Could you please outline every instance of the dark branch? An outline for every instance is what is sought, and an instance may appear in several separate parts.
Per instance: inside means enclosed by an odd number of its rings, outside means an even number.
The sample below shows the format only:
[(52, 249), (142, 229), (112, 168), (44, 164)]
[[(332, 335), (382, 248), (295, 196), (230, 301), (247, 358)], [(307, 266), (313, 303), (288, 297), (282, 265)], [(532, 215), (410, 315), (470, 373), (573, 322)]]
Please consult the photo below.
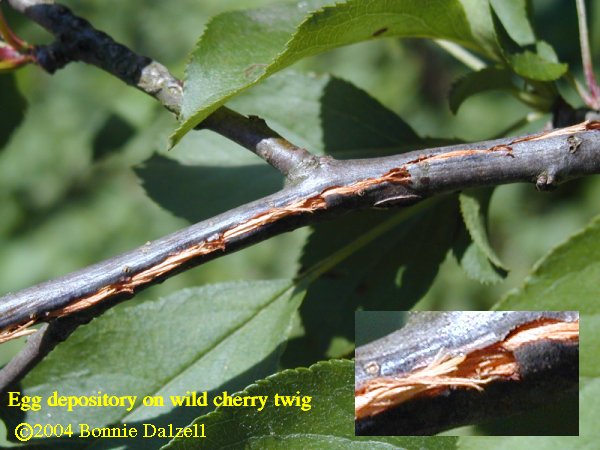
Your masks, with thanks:
[(100, 303), (132, 297), (138, 291), (184, 270), (280, 233), (306, 225), (321, 216), (328, 216), (361, 208), (411, 205), (421, 199), (445, 192), (477, 186), (496, 185), (521, 181), (534, 182), (539, 189), (547, 189), (570, 178), (600, 172), (600, 122), (586, 122), (578, 125), (536, 135), (424, 150), (383, 158), (340, 161), (325, 157), (316, 160), (310, 177), (277, 193), (194, 225), (136, 249), (66, 276), (0, 298), (0, 327), (10, 335), (15, 327), (68, 315)]
[(578, 312), (507, 312), (414, 312), (405, 327), (383, 338), (356, 349), (356, 434), (361, 435), (416, 435), (433, 434), (462, 425), (478, 423), (488, 420), (525, 411), (556, 400), (565, 394), (578, 395)]
[(291, 182), (296, 182), (309, 175), (310, 171), (317, 163), (317, 158), (306, 150), (292, 144), (270, 128), (263, 119), (256, 116), (246, 117), (225, 107), (221, 107), (202, 122), (198, 128), (210, 129), (251, 150), (287, 177)]
[[(169, 72), (167, 68), (158, 62), (134, 52), (125, 46), (116, 42), (107, 34), (94, 28), (88, 21), (75, 15), (66, 7), (48, 0), (7, 0), (10, 5), (44, 28), (56, 37), (56, 41), (50, 45), (33, 47), (36, 62), (49, 73), (53, 73), (72, 61), (81, 61), (98, 67), (155, 98), (167, 109), (177, 115), (180, 115), (182, 100), (182, 83)], [(289, 178), (296, 179), (304, 169), (303, 161), (310, 161), (313, 157), (308, 151), (292, 144), (268, 127), (264, 121), (257, 118), (248, 118), (222, 106), (198, 127), (212, 130), (232, 140), (258, 155)]]

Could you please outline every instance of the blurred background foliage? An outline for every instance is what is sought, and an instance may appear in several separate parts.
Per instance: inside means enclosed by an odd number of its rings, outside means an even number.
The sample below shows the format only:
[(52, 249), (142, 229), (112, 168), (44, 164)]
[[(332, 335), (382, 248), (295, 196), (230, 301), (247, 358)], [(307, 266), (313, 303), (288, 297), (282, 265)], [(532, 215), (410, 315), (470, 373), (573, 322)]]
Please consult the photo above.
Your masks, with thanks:
[[(197, 201), (193, 196), (182, 198), (183, 210), (175, 217), (148, 198), (139, 177), (154, 177), (153, 185), (171, 189), (180, 180), (169, 178), (168, 161), (229, 166), (259, 163), (252, 154), (209, 132), (193, 132), (171, 152), (165, 151), (168, 136), (177, 122), (152, 99), (95, 68), (79, 64), (72, 64), (52, 76), (35, 67), (26, 67), (13, 76), (27, 104), (21, 125), (14, 126), (24, 106), (8, 94), (13, 75), (0, 74), (0, 134), (7, 135), (7, 127), (14, 129), (0, 151), (0, 295), (53, 278), (127, 250), (188, 225), (190, 220), (208, 217), (220, 207), (220, 197), (230, 197), (216, 189), (210, 193), (211, 201)], [(428, 41), (387, 39), (355, 45), (304, 60), (292, 68), (300, 72), (332, 74), (363, 89), (410, 124), (421, 136), (472, 141), (495, 137), (526, 115), (529, 109), (507, 94), (492, 92), (470, 98), (454, 116), (449, 110), (447, 96), (451, 83), (468, 70), (434, 44)], [(522, 283), (535, 261), (599, 213), (600, 178), (590, 177), (567, 184), (553, 193), (539, 193), (530, 185), (503, 186), (496, 190), (491, 201), (489, 227), (493, 246), (510, 271), (506, 280), (490, 286), (468, 279), (452, 255), (447, 255), (431, 288), (416, 306), (421, 309), (488, 309), (510, 289)], [(180, 78), (187, 58), (209, 17), (224, 11), (270, 4), (274, 0), (181, 0), (173, 3), (156, 0), (64, 0), (67, 5), (121, 42), (164, 63)], [(226, 280), (268, 279), (294, 276), (308, 231), (303, 228), (186, 272), (140, 294), (136, 299), (156, 298), (184, 287)], [(575, 5), (571, 2), (534, 0), (535, 26), (541, 38), (554, 45), (559, 57), (582, 80)], [(34, 44), (51, 40), (43, 30), (4, 8), (9, 22), (21, 36)], [(600, 37), (600, 4), (588, 1), (593, 56), (599, 61)], [(235, 103), (242, 112), (260, 114), (260, 96), (251, 91)], [(22, 343), (17, 341), (0, 347), (0, 364), (6, 361)], [(511, 133), (538, 131), (549, 120), (548, 116)], [(576, 107), (581, 105), (566, 83), (560, 90)], [(266, 176), (264, 169), (239, 173), (240, 179)], [(150, 172), (146, 160), (165, 163), (164, 171)], [(273, 190), (282, 182), (275, 176), (268, 184)]]

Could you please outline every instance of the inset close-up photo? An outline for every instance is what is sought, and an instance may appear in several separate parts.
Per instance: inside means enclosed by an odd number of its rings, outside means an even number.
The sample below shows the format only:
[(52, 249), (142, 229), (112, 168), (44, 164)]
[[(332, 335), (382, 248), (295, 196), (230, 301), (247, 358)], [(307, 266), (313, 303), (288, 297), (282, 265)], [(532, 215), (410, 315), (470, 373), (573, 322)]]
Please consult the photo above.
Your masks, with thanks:
[[(376, 321), (384, 321), (379, 330), (388, 334), (357, 347), (355, 363), (355, 423), (357, 435), (431, 435), (462, 426), (497, 421), (496, 430), (503, 435), (578, 435), (579, 337), (579, 312), (505, 311), (482, 312), (476, 311), (437, 312), (420, 311), (407, 313), (361, 311), (356, 314), (357, 341), (377, 327)], [(544, 426), (528, 418), (541, 415), (548, 418)], [(550, 417), (554, 414), (559, 416), (562, 423), (557, 429)], [(401, 323), (398, 330), (390, 331), (394, 319)]]

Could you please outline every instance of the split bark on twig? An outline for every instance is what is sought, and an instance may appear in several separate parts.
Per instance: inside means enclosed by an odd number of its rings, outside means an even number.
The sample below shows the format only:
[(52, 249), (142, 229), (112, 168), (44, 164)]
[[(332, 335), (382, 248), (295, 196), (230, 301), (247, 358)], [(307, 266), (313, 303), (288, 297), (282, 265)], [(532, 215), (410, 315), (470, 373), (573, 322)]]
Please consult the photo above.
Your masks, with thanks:
[(579, 317), (575, 312), (414, 312), (405, 328), (370, 344), (357, 348), (356, 355), (355, 415), (357, 435), (413, 435), (434, 434), (450, 428), (524, 411), (556, 399), (567, 392), (576, 394), (578, 386), (578, 361)]
[(519, 181), (533, 181), (542, 190), (573, 176), (600, 172), (600, 122), (587, 122), (575, 126), (530, 136), (418, 151), (385, 158), (341, 161), (320, 157), (311, 177), (296, 185), (288, 187), (276, 194), (240, 207), (147, 244), (137, 249), (57, 279), (0, 298), (0, 341), (22, 334), (35, 322), (67, 316), (105, 302), (131, 297), (140, 290), (188, 268), (285, 231), (305, 225), (319, 217), (367, 207), (407, 206), (434, 194), (470, 187)]

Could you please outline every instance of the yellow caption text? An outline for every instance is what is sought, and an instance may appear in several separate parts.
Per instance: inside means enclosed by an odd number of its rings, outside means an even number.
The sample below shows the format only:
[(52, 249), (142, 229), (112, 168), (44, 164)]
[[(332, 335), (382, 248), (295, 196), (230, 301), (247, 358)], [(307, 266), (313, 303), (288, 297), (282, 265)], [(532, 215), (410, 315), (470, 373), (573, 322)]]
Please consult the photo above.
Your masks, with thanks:
[(83, 408), (113, 407), (122, 408), (129, 413), (136, 407), (163, 407), (167, 405), (178, 407), (240, 407), (253, 408), (260, 412), (268, 406), (275, 407), (294, 407), (306, 412), (310, 410), (312, 397), (303, 395), (298, 391), (291, 395), (277, 394), (273, 396), (265, 395), (231, 395), (226, 391), (209, 398), (208, 392), (194, 392), (188, 391), (185, 395), (169, 396), (160, 396), (112, 395), (99, 391), (93, 395), (60, 395), (56, 390), (48, 397), (23, 395), (17, 391), (8, 392), (7, 407), (19, 408), (23, 411), (39, 411), (45, 408), (63, 408), (70, 412)]

